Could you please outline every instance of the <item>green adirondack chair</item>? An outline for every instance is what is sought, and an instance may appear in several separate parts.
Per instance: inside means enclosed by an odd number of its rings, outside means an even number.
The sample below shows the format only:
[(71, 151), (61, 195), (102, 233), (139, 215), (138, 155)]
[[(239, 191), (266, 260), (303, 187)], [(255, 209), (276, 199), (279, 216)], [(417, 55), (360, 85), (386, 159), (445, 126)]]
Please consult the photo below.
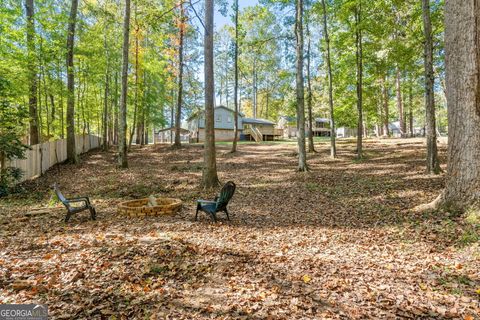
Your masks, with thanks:
[[(94, 220), (96, 219), (96, 211), (94, 207), (91, 203), (89, 197), (66, 198), (60, 190), (56, 183), (52, 186), (58, 198), (67, 209), (67, 214), (65, 218), (65, 222), (68, 222), (72, 215), (86, 210), (90, 210), (91, 219)], [(72, 203), (79, 203), (79, 206), (72, 206)]]
[(213, 201), (203, 200), (197, 200), (197, 207), (196, 211), (195, 220), (196, 221), (198, 216), (198, 212), (202, 211), (211, 216), (215, 223), (217, 221), (217, 217), (216, 212), (225, 212), (228, 220), (230, 220), (228, 211), (227, 206), (234, 194), (236, 187), (235, 182), (230, 181), (225, 184), (221, 190), (220, 194)]

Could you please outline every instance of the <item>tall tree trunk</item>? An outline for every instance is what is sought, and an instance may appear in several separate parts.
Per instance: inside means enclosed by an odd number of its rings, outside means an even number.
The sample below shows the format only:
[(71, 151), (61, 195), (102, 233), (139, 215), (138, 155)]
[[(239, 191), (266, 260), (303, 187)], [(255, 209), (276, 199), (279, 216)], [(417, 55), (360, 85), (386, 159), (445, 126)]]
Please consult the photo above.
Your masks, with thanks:
[(358, 114), (357, 131), (357, 158), (360, 159), (363, 157), (363, 54), (362, 43), (361, 20), (361, 1), (360, 1), (355, 9), (356, 47), (356, 53), (357, 81), (356, 85), (357, 95), (357, 110)]
[(296, 66), (296, 91), (297, 113), (297, 123), (298, 133), (297, 137), (299, 162), (298, 163), (298, 171), (303, 172), (308, 171), (306, 156), (305, 129), (305, 118), (304, 78), (303, 74), (304, 62), (304, 49), (303, 26), (303, 0), (296, 0), (296, 21), (295, 25), (296, 43), (296, 57), (297, 61)]
[(480, 97), (480, 24), (480, 4), (478, 0), (473, 1), (447, 0), (445, 4), (445, 41), (446, 63), (446, 84), (447, 90), (449, 139), (448, 152), (448, 168), (445, 189), (441, 197), (435, 203), (462, 210), (474, 206), (478, 209), (480, 198)]
[(103, 150), (107, 152), (109, 148), (108, 133), (108, 121), (109, 117), (108, 112), (108, 107), (109, 85), (109, 60), (107, 40), (107, 28), (105, 28), (104, 39), (104, 46), (106, 62), (105, 77), (104, 99), (103, 118)]
[(27, 19), (27, 37), (28, 59), (29, 94), (29, 143), (33, 145), (40, 143), (37, 108), (37, 68), (35, 63), (37, 59), (35, 57), (35, 35), (34, 12), (34, 0), (26, 0), (25, 2)]
[(331, 139), (330, 154), (332, 158), (336, 158), (336, 133), (334, 112), (333, 91), (333, 83), (331, 63), (330, 46), (330, 40), (328, 31), (327, 14), (327, 10), (325, 0), (322, 0), (323, 16), (323, 25), (324, 37), (326, 45), (326, 56), (327, 70), (329, 82), (329, 86), (328, 90), (329, 98), (330, 123), (330, 137)]
[(122, 86), (120, 107), (119, 110), (119, 138), (118, 165), (122, 168), (127, 168), (128, 166), (126, 133), (127, 135), (127, 116), (127, 105), (128, 73), (129, 36), (130, 24), (130, 0), (125, 0), (124, 30), (123, 35), (124, 36), (123, 47)]
[(382, 98), (383, 104), (383, 112), (384, 116), (383, 121), (383, 133), (386, 138), (390, 135), (389, 128), (389, 95), (387, 86), (386, 82), (386, 78), (384, 75), (381, 80), (382, 92), (383, 100)]
[(397, 109), (399, 117), (399, 127), (401, 136), (404, 137), (406, 132), (405, 128), (404, 109), (402, 98), (401, 83), (401, 73), (399, 68), (397, 65), (396, 70), (396, 97)]
[(205, 0), (205, 25), (204, 50), (205, 104), (205, 133), (204, 156), (203, 186), (208, 189), (215, 187), (219, 184), (216, 165), (215, 131), (214, 128), (214, 101), (215, 97), (214, 74), (214, 43), (213, 39), (214, 35), (214, 0)]
[(55, 136), (56, 132), (56, 110), (55, 101), (53, 93), (50, 92), (49, 94), (51, 109), (50, 113), (51, 115), (51, 123), (53, 136)]
[(425, 38), (424, 51), (425, 77), (425, 96), (426, 118), (426, 129), (427, 151), (427, 160), (426, 169), (427, 173), (432, 173), (436, 174), (440, 173), (440, 167), (437, 148), (436, 124), (435, 109), (434, 84), (433, 55), (433, 48), (432, 31), (430, 15), (430, 0), (422, 0), (424, 34)]
[(174, 91), (172, 88), (171, 92), (172, 98), (172, 103), (170, 109), (170, 131), (169, 129), (170, 135), (170, 144), (173, 144), (173, 134), (174, 134), (173, 130), (172, 130), (174, 126), (175, 112), (176, 103), (175, 98)]
[(308, 153), (314, 153), (315, 151), (313, 137), (313, 118), (312, 103), (313, 101), (311, 79), (311, 37), (308, 16), (306, 22), (307, 44), (307, 98), (308, 120)]
[(409, 123), (410, 137), (414, 137), (414, 125), (413, 106), (413, 94), (412, 90), (413, 84), (411, 81), (409, 88)]
[(114, 125), (114, 130), (113, 137), (114, 145), (118, 145), (119, 141), (119, 98), (119, 93), (118, 95), (119, 87), (118, 79), (119, 77), (119, 72), (115, 70), (115, 85), (114, 106), (114, 121), (113, 119)]
[(179, 41), (179, 50), (178, 55), (179, 63), (178, 86), (177, 104), (175, 122), (175, 140), (174, 147), (181, 147), (181, 113), (182, 109), (183, 89), (183, 62), (184, 58), (183, 54), (184, 50), (184, 37), (186, 22), (185, 10), (182, 1), (180, 7), (180, 14)]
[(238, 99), (239, 79), (239, 69), (238, 65), (239, 55), (239, 24), (238, 20), (239, 14), (239, 0), (235, 0), (234, 5), (235, 17), (234, 15), (235, 25), (235, 32), (234, 55), (234, 110), (234, 139), (232, 144), (232, 148), (231, 152), (233, 153), (237, 151), (238, 131), (239, 131), (238, 124), (239, 103)]
[(103, 132), (103, 149), (104, 151), (108, 151), (109, 147), (108, 132), (109, 127), (108, 124), (109, 115), (108, 114), (108, 107), (109, 85), (109, 78), (108, 71), (105, 75), (105, 79), (104, 98), (103, 119), (102, 118), (103, 124), (102, 122)]
[(256, 57), (254, 57), (253, 62), (253, 92), (252, 96), (253, 104), (253, 118), (257, 118), (257, 110), (258, 106), (257, 95), (257, 78), (256, 61)]
[(379, 101), (378, 99), (377, 110), (378, 120), (376, 126), (377, 139), (378, 138), (382, 136), (383, 136), (383, 120), (384, 116), (383, 111), (383, 99), (382, 90), (380, 86), (378, 93)]
[[(137, 4), (138, 3), (134, 2), (135, 6), (134, 14), (135, 26), (135, 80), (134, 103), (134, 110), (133, 119), (130, 130), (130, 135), (129, 139), (128, 150), (130, 150), (133, 142), (133, 138), (135, 130), (138, 125), (137, 121), (138, 105), (138, 98), (139, 76), (139, 26), (137, 20)], [(138, 144), (140, 139), (137, 136)]]
[(72, 0), (71, 5), (71, 9), (68, 27), (67, 48), (67, 88), (68, 92), (67, 107), (67, 160), (71, 163), (78, 163), (78, 159), (76, 151), (75, 132), (75, 123), (74, 119), (75, 111), (74, 78), (74, 42), (77, 12), (78, 8), (78, 0)]

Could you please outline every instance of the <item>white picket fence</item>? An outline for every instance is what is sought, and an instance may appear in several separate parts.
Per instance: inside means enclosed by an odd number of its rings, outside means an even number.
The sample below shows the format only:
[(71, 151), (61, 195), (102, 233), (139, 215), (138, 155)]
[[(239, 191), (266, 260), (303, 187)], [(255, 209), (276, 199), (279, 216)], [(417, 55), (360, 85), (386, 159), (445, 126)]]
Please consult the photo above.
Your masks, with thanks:
[[(27, 150), (25, 154), (26, 159), (15, 159), (6, 165), (9, 166), (19, 168), (23, 171), (22, 181), (38, 177), (44, 173), (50, 168), (56, 164), (65, 161), (67, 158), (67, 143), (66, 139), (62, 139), (31, 146), (32, 150)], [(92, 135), (76, 135), (76, 144), (77, 154), (81, 154), (93, 149), (100, 147), (102, 142), (101, 137)]]

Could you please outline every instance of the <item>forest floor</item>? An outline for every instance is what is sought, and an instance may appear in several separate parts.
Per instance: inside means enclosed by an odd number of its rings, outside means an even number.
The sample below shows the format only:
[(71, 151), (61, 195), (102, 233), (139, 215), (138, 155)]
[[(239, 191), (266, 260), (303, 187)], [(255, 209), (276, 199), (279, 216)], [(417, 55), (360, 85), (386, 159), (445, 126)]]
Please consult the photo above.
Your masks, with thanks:
[[(353, 142), (339, 142), (339, 159), (329, 160), (327, 143), (317, 144), (318, 153), (309, 155), (310, 174), (295, 172), (297, 160), (293, 144), (240, 145), (238, 154), (229, 154), (226, 144), (218, 147), (218, 170), (221, 181), (235, 180), (238, 188), (230, 206), (231, 222), (224, 220), (215, 224), (204, 214), (195, 222), (195, 198), (214, 198), (214, 192), (204, 192), (200, 186), (203, 147), (194, 145), (175, 150), (163, 145), (132, 148), (129, 170), (118, 170), (115, 165), (115, 154), (96, 151), (84, 155), (80, 166), (64, 165), (54, 167), (42, 177), (24, 184), (24, 193), (0, 199), (0, 303), (47, 303), (52, 319), (212, 319), (356, 319), (441, 318), (480, 319), (480, 273), (479, 222), (472, 213), (466, 218), (450, 212), (418, 213), (412, 208), (434, 200), (442, 189), (444, 177), (424, 175), (424, 147), (421, 140), (368, 140), (365, 145), (366, 160), (356, 161)], [(178, 215), (165, 217), (127, 218), (116, 214), (116, 205), (121, 201), (152, 195), (181, 198), (186, 205)], [(65, 211), (54, 202), (49, 186), (57, 181), (66, 195), (89, 195), (97, 208), (99, 219), (90, 222), (88, 212), (76, 215), (67, 225), (62, 221)], [(440, 149), (443, 164), (445, 160), (445, 144)]]

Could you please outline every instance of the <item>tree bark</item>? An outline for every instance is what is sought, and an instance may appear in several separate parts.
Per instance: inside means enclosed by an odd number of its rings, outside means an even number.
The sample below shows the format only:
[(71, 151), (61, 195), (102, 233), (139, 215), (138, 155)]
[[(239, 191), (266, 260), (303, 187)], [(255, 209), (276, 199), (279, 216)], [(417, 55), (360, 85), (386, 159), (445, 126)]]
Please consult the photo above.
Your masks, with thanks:
[(253, 62), (253, 91), (252, 95), (253, 105), (253, 118), (257, 119), (257, 110), (258, 106), (257, 95), (257, 81), (256, 58), (254, 55)]
[(119, 93), (118, 95), (119, 89), (119, 82), (118, 84), (119, 73), (117, 70), (115, 73), (115, 86), (114, 91), (115, 89), (114, 98), (114, 109), (113, 132), (113, 144), (118, 146), (119, 142)]
[(430, 0), (422, 0), (424, 34), (425, 38), (424, 51), (425, 81), (425, 96), (426, 118), (427, 161), (426, 168), (427, 173), (440, 174), (440, 166), (438, 156), (437, 146), (436, 125), (435, 108), (434, 85), (433, 54), (433, 48), (432, 31), (430, 15)]
[(180, 14), (179, 41), (179, 50), (178, 54), (179, 62), (178, 87), (177, 104), (175, 122), (175, 140), (174, 147), (181, 147), (181, 116), (183, 93), (183, 62), (184, 58), (183, 54), (184, 50), (184, 38), (186, 22), (185, 10), (182, 1), (180, 7)]
[(333, 81), (331, 64), (330, 47), (330, 40), (328, 30), (327, 14), (325, 0), (322, 0), (323, 16), (323, 25), (324, 37), (326, 45), (326, 56), (327, 70), (329, 82), (328, 94), (329, 96), (330, 125), (330, 133), (331, 137), (330, 150), (330, 154), (332, 158), (336, 158), (336, 132), (334, 112), (333, 91)]
[(464, 210), (473, 206), (478, 207), (480, 196), (480, 64), (480, 1), (446, 0), (445, 5), (445, 41), (446, 63), (446, 84), (447, 90), (449, 139), (448, 154), (448, 169), (445, 189), (443, 195), (440, 199), (443, 205)]
[(232, 148), (231, 152), (233, 153), (237, 151), (238, 131), (238, 121), (239, 105), (238, 99), (239, 77), (239, 69), (238, 65), (239, 55), (239, 24), (238, 20), (239, 16), (239, 5), (238, 0), (235, 0), (234, 4), (235, 18), (234, 16), (235, 24), (235, 32), (234, 55), (234, 110), (234, 139), (232, 144)]
[(308, 168), (306, 158), (305, 129), (305, 115), (304, 78), (303, 74), (304, 60), (304, 49), (303, 26), (303, 0), (296, 0), (296, 22), (295, 26), (296, 42), (296, 56), (297, 60), (296, 69), (296, 91), (297, 113), (297, 123), (298, 133), (297, 137), (298, 147), (298, 171), (303, 172), (308, 171)]
[(67, 48), (67, 89), (68, 93), (67, 104), (67, 160), (71, 163), (78, 164), (78, 159), (76, 151), (75, 132), (75, 123), (74, 119), (75, 111), (74, 78), (74, 42), (77, 12), (78, 8), (78, 0), (72, 0), (71, 5), (71, 9), (68, 27)]
[(34, 0), (26, 0), (25, 3), (27, 19), (27, 38), (28, 60), (29, 93), (29, 140), (30, 145), (34, 145), (40, 143), (39, 134), (37, 107), (37, 73), (35, 61), (37, 60), (35, 57), (35, 35), (34, 12)]
[(397, 109), (399, 117), (399, 127), (401, 136), (404, 137), (406, 132), (405, 128), (404, 109), (402, 98), (401, 83), (401, 73), (399, 68), (397, 65), (396, 72), (396, 97)]
[(413, 94), (412, 89), (413, 83), (410, 83), (409, 90), (409, 125), (410, 137), (414, 137), (414, 125), (413, 106)]
[(357, 82), (356, 86), (357, 94), (357, 110), (358, 114), (357, 131), (357, 158), (360, 159), (363, 157), (363, 53), (362, 44), (361, 19), (361, 1), (359, 1), (355, 9), (356, 45), (356, 54), (357, 76)]
[(383, 133), (386, 138), (390, 135), (389, 128), (389, 97), (388, 88), (386, 82), (385, 76), (384, 76), (381, 81), (383, 100), (382, 98), (383, 104)]
[(214, 0), (205, 0), (205, 25), (204, 48), (205, 104), (205, 133), (204, 156), (203, 186), (208, 189), (216, 187), (219, 183), (217, 172), (216, 163), (215, 133), (214, 126), (214, 101), (215, 97), (214, 74), (214, 43), (213, 39), (214, 35)]
[(309, 22), (306, 18), (307, 24), (306, 22), (307, 44), (307, 69), (306, 67), (307, 73), (307, 99), (308, 121), (308, 153), (314, 153), (315, 151), (313, 137), (313, 118), (312, 103), (313, 103), (311, 79), (311, 37), (310, 33)]
[[(138, 98), (139, 76), (139, 41), (138, 36), (139, 30), (139, 26), (137, 22), (137, 4), (138, 3), (134, 2), (135, 6), (134, 7), (135, 34), (135, 80), (134, 103), (134, 110), (133, 119), (130, 130), (130, 135), (128, 145), (128, 151), (130, 151), (133, 142), (133, 138), (135, 130), (138, 126), (137, 120), (138, 108)], [(141, 141), (137, 135), (137, 137), (138, 143)]]
[(123, 53), (122, 78), (122, 84), (121, 99), (119, 111), (119, 126), (118, 165), (122, 168), (128, 168), (127, 149), (127, 140), (126, 142), (127, 126), (126, 118), (127, 112), (127, 105), (128, 75), (129, 41), (130, 19), (130, 0), (125, 0), (124, 30), (123, 35), (124, 37), (122, 55)]
[(109, 148), (108, 133), (108, 107), (109, 85), (109, 60), (107, 40), (107, 28), (105, 28), (104, 39), (104, 46), (106, 62), (105, 77), (104, 99), (103, 118), (103, 150), (107, 152)]

